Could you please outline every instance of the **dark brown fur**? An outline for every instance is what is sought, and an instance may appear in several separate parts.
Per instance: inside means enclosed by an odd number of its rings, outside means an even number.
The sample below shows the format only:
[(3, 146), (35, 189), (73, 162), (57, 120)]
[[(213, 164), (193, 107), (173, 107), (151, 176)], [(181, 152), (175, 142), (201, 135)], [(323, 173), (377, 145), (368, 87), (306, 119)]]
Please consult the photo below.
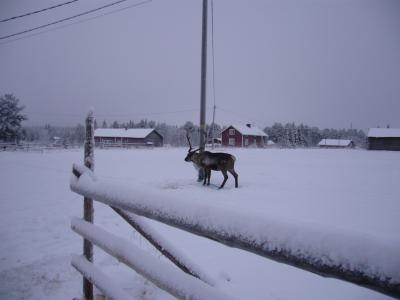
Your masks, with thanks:
[(234, 171), (234, 166), (236, 158), (232, 155), (227, 153), (214, 153), (207, 151), (197, 152), (199, 149), (193, 151), (192, 152), (190, 148), (186, 157), (185, 161), (194, 163), (196, 167), (204, 169), (204, 176), (203, 185), (207, 184), (208, 185), (210, 184), (211, 170), (217, 171), (221, 171), (224, 177), (224, 179), (219, 189), (223, 188), (228, 178), (228, 172), (234, 176), (235, 180), (235, 187), (238, 188), (238, 174)]

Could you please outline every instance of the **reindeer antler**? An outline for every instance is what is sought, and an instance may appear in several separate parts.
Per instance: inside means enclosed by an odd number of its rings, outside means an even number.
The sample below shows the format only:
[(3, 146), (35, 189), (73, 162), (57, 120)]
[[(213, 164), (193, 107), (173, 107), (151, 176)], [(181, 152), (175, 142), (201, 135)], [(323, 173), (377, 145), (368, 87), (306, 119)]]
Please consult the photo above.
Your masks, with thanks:
[(189, 135), (188, 131), (186, 131), (186, 135), (189, 145), (189, 151), (187, 152), (191, 152), (192, 148), (193, 149), (191, 144)]
[(194, 150), (191, 149), (193, 149), (191, 144), (189, 134), (187, 130), (186, 136), (189, 144), (189, 148), (188, 152), (195, 152), (200, 150), (200, 148), (198, 148)]

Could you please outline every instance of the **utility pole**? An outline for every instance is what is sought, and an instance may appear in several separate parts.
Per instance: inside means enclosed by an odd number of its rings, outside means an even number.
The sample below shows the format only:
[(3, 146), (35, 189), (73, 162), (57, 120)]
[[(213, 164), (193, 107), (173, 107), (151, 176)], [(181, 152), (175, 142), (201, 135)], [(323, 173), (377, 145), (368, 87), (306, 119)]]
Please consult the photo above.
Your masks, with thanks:
[(214, 42), (214, 13), (213, 0), (211, 0), (211, 29), (212, 59), (212, 79), (213, 85), (212, 83), (213, 95), (213, 100), (214, 104), (213, 107), (213, 115), (211, 129), (212, 144), (212, 148), (214, 151), (214, 147), (215, 129), (215, 117), (216, 107), (215, 103), (216, 99), (215, 94), (215, 63)]
[[(201, 86), (200, 109), (200, 143), (199, 147), (201, 152), (205, 149), (206, 126), (205, 122), (206, 116), (206, 86), (207, 64), (207, 22), (208, 4), (208, 0), (203, 0), (202, 23), (202, 38), (201, 61)], [(198, 179), (202, 180), (204, 175), (202, 169), (199, 170), (199, 175)]]
[(215, 113), (216, 107), (214, 103), (213, 110), (213, 118), (211, 128), (212, 135), (211, 133), (212, 139), (212, 149), (214, 149), (214, 136), (215, 130), (214, 132), (215, 120)]

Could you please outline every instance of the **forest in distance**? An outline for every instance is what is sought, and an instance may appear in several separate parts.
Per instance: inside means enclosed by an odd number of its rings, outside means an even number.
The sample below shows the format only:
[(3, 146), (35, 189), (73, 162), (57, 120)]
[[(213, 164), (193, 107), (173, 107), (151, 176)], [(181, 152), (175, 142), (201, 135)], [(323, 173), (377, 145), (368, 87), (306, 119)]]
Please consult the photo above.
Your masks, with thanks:
[[(321, 129), (315, 126), (310, 126), (302, 124), (289, 123), (283, 124), (276, 122), (272, 126), (263, 128), (264, 132), (270, 137), (268, 139), (274, 142), (280, 147), (288, 148), (305, 147), (315, 147), (321, 139), (348, 139), (353, 140), (357, 147), (364, 148), (366, 145), (366, 135), (362, 130), (354, 129)], [(105, 120), (101, 122), (95, 122), (95, 128), (155, 128), (163, 137), (164, 141), (164, 145), (169, 145), (175, 147), (187, 146), (186, 134), (188, 130), (191, 134), (191, 138), (194, 144), (197, 144), (199, 140), (199, 126), (189, 121), (180, 126), (161, 123), (151, 120), (143, 119), (137, 122), (132, 121), (126, 122), (113, 121), (109, 125)], [(47, 124), (43, 126), (23, 126), (21, 134), (20, 141), (35, 143), (52, 143), (54, 139), (61, 140), (64, 145), (81, 145), (84, 141), (85, 132), (84, 125), (80, 124), (73, 126), (54, 126)], [(209, 138), (212, 136), (212, 131), (214, 131), (214, 136), (218, 138), (226, 127), (214, 123), (213, 130), (211, 125), (206, 125), (206, 131)]]

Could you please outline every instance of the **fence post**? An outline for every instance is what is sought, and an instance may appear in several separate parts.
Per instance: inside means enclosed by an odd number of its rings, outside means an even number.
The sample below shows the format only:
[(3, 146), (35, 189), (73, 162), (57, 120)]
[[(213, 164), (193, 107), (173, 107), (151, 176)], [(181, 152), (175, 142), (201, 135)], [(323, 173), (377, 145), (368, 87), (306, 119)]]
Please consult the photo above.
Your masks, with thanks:
[[(94, 118), (93, 113), (94, 112), (90, 111), (87, 116), (86, 121), (86, 133), (84, 147), (84, 165), (93, 171), (94, 169)], [(84, 220), (88, 222), (93, 223), (93, 215), (94, 211), (93, 206), (93, 200), (90, 198), (84, 197), (84, 201), (83, 216)], [(93, 286), (91, 282), (83, 276), (83, 293), (84, 299), (89, 300), (93, 300)], [(93, 262), (93, 244), (88, 240), (84, 238), (83, 245), (83, 253), (85, 257), (88, 261)]]

